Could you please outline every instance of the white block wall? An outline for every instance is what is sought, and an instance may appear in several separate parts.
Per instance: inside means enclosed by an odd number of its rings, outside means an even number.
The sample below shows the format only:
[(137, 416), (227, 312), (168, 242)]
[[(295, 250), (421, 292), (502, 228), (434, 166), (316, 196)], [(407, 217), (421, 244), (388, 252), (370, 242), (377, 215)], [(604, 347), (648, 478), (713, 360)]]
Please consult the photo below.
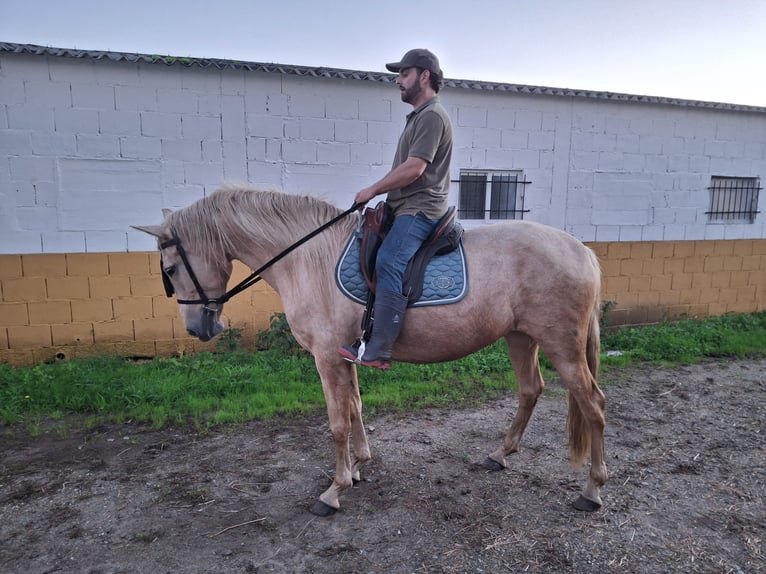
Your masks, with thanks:
[[(162, 207), (180, 208), (213, 191), (224, 181), (276, 186), (290, 192), (315, 194), (346, 208), (357, 190), (387, 173), (408, 106), (401, 104), (396, 86), (386, 83), (144, 63), (2, 53), (0, 57), (0, 254), (154, 250), (154, 240), (128, 226), (160, 222)], [(759, 214), (754, 224), (708, 224), (710, 176), (766, 177), (766, 113), (562, 96), (533, 95), (448, 87), (441, 94), (454, 123), (453, 180), (463, 168), (522, 170), (527, 181), (525, 218), (557, 226), (586, 241), (766, 238), (766, 216)], [(452, 184), (452, 203), (457, 203), (457, 184)]]

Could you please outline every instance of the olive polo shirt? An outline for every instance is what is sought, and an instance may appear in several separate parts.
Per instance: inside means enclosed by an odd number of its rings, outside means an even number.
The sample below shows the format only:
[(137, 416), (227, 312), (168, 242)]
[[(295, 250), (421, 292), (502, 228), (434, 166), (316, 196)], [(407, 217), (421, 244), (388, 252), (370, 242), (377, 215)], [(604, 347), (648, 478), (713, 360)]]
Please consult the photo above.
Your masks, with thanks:
[(426, 161), (427, 165), (423, 174), (408, 186), (388, 192), (387, 201), (396, 215), (414, 215), (421, 211), (430, 219), (437, 219), (446, 213), (448, 206), (448, 200), (450, 173), (450, 163), (453, 143), (451, 122), (445, 108), (441, 104), (437, 95), (407, 115), (407, 121), (399, 140), (392, 167), (395, 168), (405, 162), (408, 157), (417, 157)]

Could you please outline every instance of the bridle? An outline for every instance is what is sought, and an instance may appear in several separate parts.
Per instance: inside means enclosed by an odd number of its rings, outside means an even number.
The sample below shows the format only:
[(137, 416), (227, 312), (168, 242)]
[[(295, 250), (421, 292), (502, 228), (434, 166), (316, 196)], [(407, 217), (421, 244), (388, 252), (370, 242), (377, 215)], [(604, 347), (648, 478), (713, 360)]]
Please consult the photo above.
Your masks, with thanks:
[[(175, 246), (187, 273), (191, 279), (199, 296), (199, 299), (178, 299), (179, 304), (187, 305), (200, 304), (205, 306), (203, 310), (206, 315), (214, 315), (218, 310), (218, 306), (222, 305), (238, 294), (261, 280), (261, 273), (266, 270), (287, 255), (326, 229), (358, 209), (361, 205), (355, 202), (351, 207), (296, 242), (274, 257), (225, 293), (219, 297), (208, 297), (205, 292), (192, 268), (175, 228), (171, 227), (171, 239), (160, 244), (160, 249)], [(161, 257), (160, 264), (164, 289), (167, 297), (172, 297), (175, 291), (170, 277), (165, 270)]]

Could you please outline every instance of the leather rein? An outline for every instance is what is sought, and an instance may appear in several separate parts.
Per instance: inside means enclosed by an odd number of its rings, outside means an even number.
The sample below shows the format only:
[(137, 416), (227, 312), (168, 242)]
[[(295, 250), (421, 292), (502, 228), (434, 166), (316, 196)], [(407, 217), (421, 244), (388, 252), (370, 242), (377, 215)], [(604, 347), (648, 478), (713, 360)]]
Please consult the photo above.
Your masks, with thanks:
[[(355, 202), (351, 207), (302, 238), (275, 256), (221, 296), (217, 297), (208, 297), (205, 293), (189, 262), (188, 258), (175, 229), (171, 227), (171, 239), (160, 244), (160, 249), (175, 246), (187, 272), (191, 279), (200, 298), (185, 300), (178, 299), (178, 303), (187, 305), (198, 304), (204, 305), (206, 311), (211, 312), (217, 311), (212, 306), (222, 305), (238, 294), (261, 280), (261, 273), (276, 263), (290, 253), (317, 235), (358, 209), (360, 205)], [(164, 287), (167, 296), (172, 297), (175, 292), (171, 281), (161, 262), (161, 269)]]

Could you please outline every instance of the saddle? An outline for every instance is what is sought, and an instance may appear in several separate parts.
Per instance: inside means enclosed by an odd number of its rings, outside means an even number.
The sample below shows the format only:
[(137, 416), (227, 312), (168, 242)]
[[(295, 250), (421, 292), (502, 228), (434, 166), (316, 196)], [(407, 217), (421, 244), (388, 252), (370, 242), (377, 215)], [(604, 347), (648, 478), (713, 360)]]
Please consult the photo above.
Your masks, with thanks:
[[(446, 213), (442, 216), (433, 230), (410, 261), (405, 272), (403, 293), (408, 296), (408, 304), (411, 305), (419, 300), (423, 292), (424, 278), (429, 261), (434, 257), (452, 252), (459, 247), (463, 232), (462, 225), (456, 220), (456, 208), (451, 205)], [(366, 208), (363, 217), (360, 262), (361, 272), (370, 293), (374, 293), (376, 288), (375, 264), (378, 251), (393, 223), (394, 217), (391, 209), (385, 201), (372, 208)]]

